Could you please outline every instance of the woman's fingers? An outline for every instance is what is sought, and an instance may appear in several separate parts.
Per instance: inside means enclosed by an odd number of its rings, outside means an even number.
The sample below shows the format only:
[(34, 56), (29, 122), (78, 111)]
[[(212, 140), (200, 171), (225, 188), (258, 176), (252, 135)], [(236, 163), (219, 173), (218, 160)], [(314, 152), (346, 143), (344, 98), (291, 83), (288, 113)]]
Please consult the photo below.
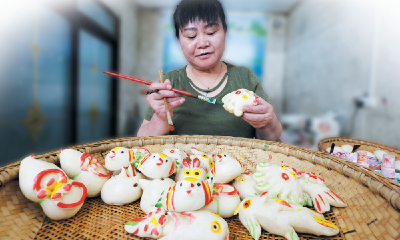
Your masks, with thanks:
[(163, 82), (165, 83), (157, 83), (159, 82), (153, 83), (151, 84), (150, 87), (151, 90), (157, 90), (155, 89), (164, 90), (170, 90), (172, 88), (171, 83), (168, 79)]

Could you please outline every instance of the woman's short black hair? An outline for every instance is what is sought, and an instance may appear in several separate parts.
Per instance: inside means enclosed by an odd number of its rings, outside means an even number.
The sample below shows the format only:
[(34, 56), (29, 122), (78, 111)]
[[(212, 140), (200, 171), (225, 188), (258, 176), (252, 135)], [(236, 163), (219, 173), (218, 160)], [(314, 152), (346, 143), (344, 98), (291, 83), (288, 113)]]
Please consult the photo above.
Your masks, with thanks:
[(222, 23), (224, 30), (227, 31), (227, 26), (226, 24), (224, 11), (221, 4), (218, 0), (182, 0), (177, 6), (173, 16), (176, 33), (176, 37), (179, 38), (179, 29), (183, 27), (187, 23), (195, 21), (197, 18), (208, 23), (218, 22), (218, 19), (220, 19)]

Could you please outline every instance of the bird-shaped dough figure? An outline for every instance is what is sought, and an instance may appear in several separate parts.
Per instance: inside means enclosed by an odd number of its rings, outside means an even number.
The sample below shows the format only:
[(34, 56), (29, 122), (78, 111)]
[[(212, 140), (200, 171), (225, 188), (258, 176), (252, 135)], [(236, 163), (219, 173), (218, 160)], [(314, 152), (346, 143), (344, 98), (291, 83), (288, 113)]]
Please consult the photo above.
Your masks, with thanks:
[(218, 183), (227, 183), (231, 181), (241, 174), (243, 171), (243, 164), (238, 160), (224, 153), (221, 153), (217, 155), (214, 167), (210, 172), (213, 177), (213, 182)]
[(122, 167), (121, 173), (117, 175), (110, 178), (104, 185), (101, 191), (101, 197), (104, 202), (111, 205), (121, 205), (130, 203), (135, 201), (140, 198), (142, 194), (142, 190), (139, 185), (139, 180), (143, 178), (142, 174), (137, 172), (131, 163), (128, 168)]
[(261, 194), (260, 196), (247, 198), (240, 203), (235, 212), (239, 214), (239, 219), (243, 225), (247, 228), (253, 238), (257, 240), (260, 238), (262, 228), (270, 233), (282, 236), (289, 240), (300, 240), (296, 232), (314, 234), (320, 236), (333, 236), (339, 233), (339, 230), (337, 226), (331, 222), (324, 219), (322, 214), (320, 214), (309, 209), (298, 205), (292, 205), (281, 199), (271, 199), (265, 196), (267, 194)]
[(212, 199), (212, 187), (215, 185), (208, 181), (204, 181), (192, 182), (184, 179), (179, 181), (164, 192), (155, 207), (161, 207), (168, 211), (180, 212), (191, 211), (195, 211), (211, 203)]
[(247, 105), (252, 105), (256, 106), (258, 97), (253, 92), (246, 89), (240, 89), (238, 90), (230, 93), (226, 95), (222, 98), (223, 105), (225, 109), (226, 110), (238, 117), (242, 116), (243, 112), (243, 107)]
[(256, 196), (257, 196), (262, 193), (262, 192), (255, 188), (256, 181), (253, 178), (253, 173), (247, 172), (246, 172), (236, 177), (232, 185), (236, 188), (240, 195), (241, 200), (242, 200), (249, 197)]
[(134, 149), (130, 149), (123, 147), (115, 147), (107, 154), (105, 160), (105, 164), (106, 168), (112, 171), (117, 171), (121, 170), (122, 167), (127, 167), (130, 165), (128, 164), (133, 164), (137, 162), (138, 161), (140, 161), (148, 155), (151, 153), (145, 148)]
[(163, 153), (170, 157), (174, 158), (176, 162), (176, 169), (178, 170), (182, 168), (183, 167), (182, 164), (183, 159), (189, 159), (189, 155), (183, 150), (181, 150), (178, 148), (167, 148), (169, 149), (165, 149), (161, 152)]
[(214, 158), (214, 154), (210, 155), (203, 152), (197, 149), (192, 147), (191, 150), (194, 155), (190, 155), (190, 158), (192, 161), (196, 159), (197, 158), (200, 162), (200, 167), (204, 168), (207, 171), (205, 172), (209, 172), (214, 166), (214, 162), (212, 158)]
[(325, 180), (322, 178), (317, 176), (313, 173), (302, 173), (298, 180), (300, 183), (304, 192), (308, 194), (311, 198), (313, 202), (315, 210), (322, 213), (330, 211), (330, 205), (337, 207), (346, 207), (347, 205), (345, 201), (337, 194), (331, 190), (324, 184)]
[(134, 165), (138, 170), (142, 172), (145, 176), (153, 179), (164, 178), (168, 177), (174, 173), (176, 169), (175, 168), (176, 162), (175, 164), (175, 159), (167, 156), (166, 154), (162, 153), (151, 153), (153, 154), (146, 155), (140, 162), (136, 162)]
[(87, 195), (87, 189), (83, 183), (69, 179), (65, 173), (58, 167), (54, 164), (45, 161), (37, 160), (32, 157), (27, 157), (21, 161), (19, 172), (19, 184), (22, 192), (25, 197), (34, 202), (39, 203), (42, 208), (44, 213), (52, 220), (60, 220), (72, 217), (80, 210)]
[(200, 160), (196, 157), (191, 163), (188, 159), (183, 159), (182, 163), (183, 167), (182, 168), (177, 170), (175, 181), (179, 181), (183, 179), (194, 182), (198, 181), (202, 181), (207, 179), (206, 174), (207, 176), (207, 173), (205, 169), (200, 167)]
[(148, 213), (150, 213), (157, 203), (160, 198), (169, 188), (175, 184), (175, 183), (176, 182), (169, 178), (163, 178), (159, 179), (155, 179), (153, 180), (141, 179), (139, 181), (139, 185), (143, 190), (143, 192), (140, 203), (140, 206), (143, 212)]
[(228, 218), (233, 216), (236, 208), (239, 204), (241, 200), (240, 199), (238, 191), (232, 185), (215, 183), (213, 189), (212, 195), (213, 201), (199, 210), (208, 210), (213, 212), (224, 218)]
[(256, 182), (256, 190), (263, 192), (268, 192), (266, 195), (270, 198), (276, 199), (277, 198), (283, 199), (291, 204), (298, 204), (302, 206), (311, 204), (307, 196), (303, 194), (303, 191), (299, 181), (297, 179), (297, 171), (286, 166), (282, 165), (277, 165), (267, 162), (257, 164), (256, 169), (257, 171), (254, 172), (253, 177)]
[(172, 240), (176, 239), (185, 240), (229, 240), (229, 230), (227, 222), (222, 218), (216, 214), (209, 211), (184, 212), (180, 213), (174, 212), (169, 212), (165, 216), (165, 210), (160, 208), (155, 211), (148, 214), (143, 218), (135, 219), (125, 224), (125, 230), (128, 232), (140, 237), (147, 237), (164, 240)]
[(105, 183), (111, 176), (111, 172), (103, 167), (103, 164), (86, 152), (82, 154), (80, 151), (73, 149), (67, 149), (61, 150), (60, 157), (60, 163), (61, 167), (70, 178), (79, 182), (81, 182), (86, 186), (87, 190), (87, 197), (95, 197), (100, 195), (102, 187)]

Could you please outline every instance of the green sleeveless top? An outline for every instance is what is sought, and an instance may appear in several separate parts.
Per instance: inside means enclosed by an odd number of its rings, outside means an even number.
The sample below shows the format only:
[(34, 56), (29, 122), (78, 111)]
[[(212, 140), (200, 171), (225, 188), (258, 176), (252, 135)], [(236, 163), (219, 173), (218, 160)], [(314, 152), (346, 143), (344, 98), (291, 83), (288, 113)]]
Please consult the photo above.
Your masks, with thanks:
[[(196, 99), (184, 96), (180, 96), (185, 98), (185, 102), (181, 105), (173, 109), (173, 116), (172, 118), (175, 130), (168, 133), (171, 135), (204, 135), (227, 136), (251, 138), (255, 138), (255, 129), (248, 123), (241, 118), (225, 110), (222, 105), (212, 104)], [(217, 86), (211, 90), (217, 89), (224, 80), (229, 76), (227, 83), (222, 91), (213, 98), (221, 101), (224, 96), (229, 93), (242, 88), (252, 91), (268, 102), (267, 96), (264, 92), (262, 87), (256, 75), (248, 67), (238, 67), (228, 63), (224, 63), (227, 65), (227, 72), (223, 78)], [(195, 85), (187, 75), (186, 67), (168, 72), (162, 78), (170, 80), (173, 88), (181, 89), (189, 92), (198, 93), (194, 88), (204, 91), (204, 89), (199, 89)], [(155, 111), (150, 106), (145, 116), (146, 120), (150, 121)]]

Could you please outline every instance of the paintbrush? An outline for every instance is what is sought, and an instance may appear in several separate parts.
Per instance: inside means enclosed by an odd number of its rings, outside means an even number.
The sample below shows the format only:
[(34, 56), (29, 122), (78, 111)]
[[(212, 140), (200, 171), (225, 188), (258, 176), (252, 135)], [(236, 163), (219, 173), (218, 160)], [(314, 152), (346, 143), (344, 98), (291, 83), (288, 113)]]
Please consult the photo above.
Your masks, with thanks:
[[(216, 104), (224, 105), (224, 103), (214, 98), (209, 97), (205, 97), (205, 96), (193, 93), (179, 89), (173, 88), (170, 90), (173, 91), (179, 94), (190, 97), (198, 99), (205, 101), (209, 103)], [(148, 85), (151, 85), (152, 83), (152, 82), (139, 79), (122, 75), (114, 73), (108, 72), (109, 71), (104, 71), (104, 73), (118, 77), (141, 83)]]
[[(167, 115), (168, 122), (170, 131), (174, 131), (175, 130), (173, 124), (171, 117), (170, 110), (169, 112), (169, 107), (166, 97), (163, 98), (164, 102), (165, 108)], [(162, 76), (162, 73), (160, 69), (159, 71), (159, 75), (161, 84), (162, 83), (164, 83)]]

